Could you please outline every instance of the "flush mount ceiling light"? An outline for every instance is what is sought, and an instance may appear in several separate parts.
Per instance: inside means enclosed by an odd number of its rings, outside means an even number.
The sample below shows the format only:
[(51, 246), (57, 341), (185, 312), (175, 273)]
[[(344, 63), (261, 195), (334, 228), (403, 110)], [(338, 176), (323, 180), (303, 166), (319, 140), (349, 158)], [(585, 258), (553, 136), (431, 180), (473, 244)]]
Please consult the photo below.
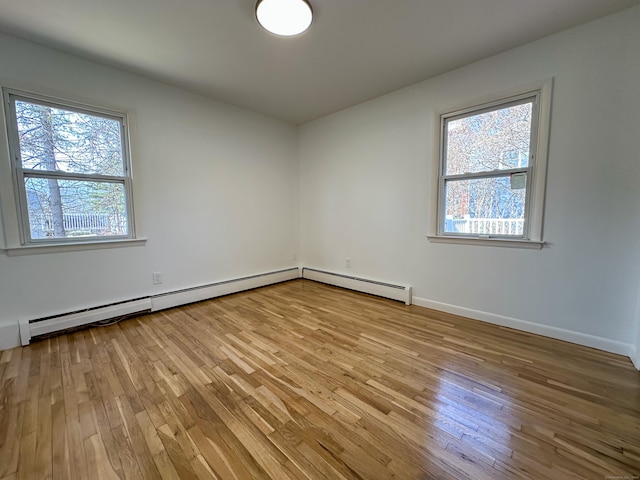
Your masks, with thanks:
[(256, 17), (261, 26), (268, 31), (281, 36), (293, 36), (302, 33), (308, 29), (311, 24), (313, 14), (311, 6), (307, 0), (258, 0), (256, 4)]

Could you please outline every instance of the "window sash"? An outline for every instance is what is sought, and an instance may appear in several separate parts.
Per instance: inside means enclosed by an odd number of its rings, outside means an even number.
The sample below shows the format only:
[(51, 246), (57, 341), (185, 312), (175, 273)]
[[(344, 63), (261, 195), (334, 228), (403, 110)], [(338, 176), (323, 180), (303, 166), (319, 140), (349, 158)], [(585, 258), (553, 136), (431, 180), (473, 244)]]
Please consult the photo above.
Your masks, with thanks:
[[(441, 178), (439, 189), (443, 192), (442, 199), (442, 215), (439, 234), (440, 235), (470, 238), (487, 237), (493, 238), (516, 239), (528, 239), (529, 223), (528, 218), (531, 178), (531, 170), (527, 168), (521, 169), (510, 169), (507, 173), (501, 172), (492, 172), (488, 174), (480, 174), (458, 175)], [(452, 181), (475, 180), (495, 178), (509, 178), (512, 174), (526, 173), (525, 198), (523, 207), (524, 209), (522, 235), (512, 234), (492, 234), (482, 235), (474, 233), (456, 232), (445, 231), (446, 216), (444, 210), (446, 206), (446, 190), (447, 182)], [(493, 217), (487, 220), (514, 220), (516, 219)]]
[(528, 173), (533, 169), (530, 167), (519, 167), (521, 168), (503, 169), (498, 169), (473, 173), (458, 174), (450, 175), (442, 175), (440, 179), (447, 180), (463, 179), (486, 178), (508, 176), (512, 174), (523, 173)]
[[(535, 165), (539, 123), (539, 112), (541, 91), (534, 91), (466, 108), (440, 115), (440, 149), (437, 212), (437, 235), (468, 238), (495, 238), (518, 239), (526, 240), (530, 238), (531, 208), (533, 184), (533, 178), (535, 174)], [(529, 140), (529, 157), (527, 167), (507, 169), (484, 170), (479, 172), (447, 175), (446, 172), (448, 131), (447, 126), (449, 121), (456, 120), (524, 104), (532, 102), (531, 125)], [(487, 178), (508, 177), (515, 173), (526, 173), (525, 199), (524, 204), (523, 235), (480, 235), (472, 233), (450, 232), (445, 231), (446, 204), (445, 191), (446, 182), (452, 180), (479, 179)]]
[[(20, 241), (22, 245), (78, 243), (91, 243), (135, 238), (135, 225), (133, 213), (133, 204), (129, 139), (126, 114), (95, 107), (83, 105), (77, 103), (9, 89), (4, 89), (4, 96), (5, 104), (8, 108), (7, 125), (13, 172), (15, 184), (15, 194), (17, 203)], [(24, 168), (22, 162), (16, 108), (15, 101), (34, 104), (113, 120), (118, 122), (120, 126), (120, 139), (122, 147), (123, 175), (119, 176), (47, 170)], [(32, 238), (26, 187), (25, 183), (27, 178), (35, 178), (123, 184), (124, 188), (124, 196), (127, 231), (127, 235), (93, 235), (85, 237), (62, 237)]]

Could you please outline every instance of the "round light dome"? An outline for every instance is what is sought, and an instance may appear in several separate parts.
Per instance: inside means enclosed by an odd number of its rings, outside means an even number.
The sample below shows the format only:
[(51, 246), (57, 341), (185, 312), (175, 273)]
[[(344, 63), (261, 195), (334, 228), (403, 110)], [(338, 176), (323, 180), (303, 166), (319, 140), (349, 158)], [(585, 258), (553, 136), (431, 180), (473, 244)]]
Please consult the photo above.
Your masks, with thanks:
[(312, 20), (312, 9), (310, 4), (305, 0), (258, 0), (256, 7), (256, 17), (261, 26), (267, 30), (277, 35), (286, 36), (292, 36), (297, 35), (307, 30), (311, 24)]

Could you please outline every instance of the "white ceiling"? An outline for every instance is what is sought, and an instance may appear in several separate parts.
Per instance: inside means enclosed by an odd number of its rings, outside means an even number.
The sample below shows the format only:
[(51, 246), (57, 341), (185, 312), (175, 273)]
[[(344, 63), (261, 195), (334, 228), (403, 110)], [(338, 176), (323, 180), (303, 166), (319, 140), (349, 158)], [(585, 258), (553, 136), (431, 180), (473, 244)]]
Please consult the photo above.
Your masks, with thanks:
[(254, 16), (255, 0), (0, 0), (0, 30), (121, 68), (265, 114), (299, 124), (548, 35), (638, 4), (640, 0), (311, 0), (315, 14), (314, 22), (307, 32), (298, 37), (280, 38), (267, 33), (258, 26)]

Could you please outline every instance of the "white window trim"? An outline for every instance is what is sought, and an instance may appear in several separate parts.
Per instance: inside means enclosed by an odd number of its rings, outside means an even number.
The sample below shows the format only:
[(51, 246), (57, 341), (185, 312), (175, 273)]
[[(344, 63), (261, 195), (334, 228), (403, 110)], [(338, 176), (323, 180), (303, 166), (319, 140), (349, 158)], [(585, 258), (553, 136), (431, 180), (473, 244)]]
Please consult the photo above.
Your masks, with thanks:
[(1, 248), (9, 257), (39, 254), (44, 254), (88, 250), (116, 248), (140, 246), (144, 246), (147, 242), (147, 238), (125, 239), (120, 239), (104, 240), (93, 242), (72, 242), (56, 244), (49, 244), (27, 245), (17, 247)]
[[(550, 127), (552, 89), (553, 78), (468, 101), (458, 103), (434, 112), (434, 150), (432, 155), (430, 207), (431, 220), (429, 225), (427, 238), (432, 242), (488, 246), (501, 246), (521, 248), (540, 249), (547, 243), (543, 240), (543, 226)], [(442, 133), (441, 120), (443, 116), (477, 108), (493, 103), (501, 103), (515, 97), (525, 96), (539, 92), (537, 139), (535, 147), (536, 157), (530, 181), (531, 186), (527, 238), (515, 238), (480, 236), (464, 236), (439, 233), (440, 174), (442, 149)]]
[[(2, 231), (0, 249), (10, 256), (122, 247), (144, 245), (148, 239), (136, 235), (133, 192), (133, 177), (131, 153), (132, 148), (131, 143), (132, 133), (131, 129), (130, 112), (97, 106), (92, 102), (71, 100), (56, 93), (46, 94), (5, 86), (2, 90), (2, 101), (3, 107), (0, 123), (0, 143), (6, 146), (0, 153), (0, 227)], [(127, 216), (129, 231), (128, 236), (94, 237), (83, 239), (74, 238), (64, 239), (34, 239), (28, 241), (30, 234), (24, 230), (29, 228), (28, 219), (23, 211), (24, 205), (19, 186), (14, 155), (18, 148), (14, 122), (15, 113), (11, 113), (11, 95), (27, 100), (47, 103), (55, 106), (85, 113), (110, 117), (120, 120), (122, 129), (122, 138), (124, 149), (124, 185), (127, 202)]]

